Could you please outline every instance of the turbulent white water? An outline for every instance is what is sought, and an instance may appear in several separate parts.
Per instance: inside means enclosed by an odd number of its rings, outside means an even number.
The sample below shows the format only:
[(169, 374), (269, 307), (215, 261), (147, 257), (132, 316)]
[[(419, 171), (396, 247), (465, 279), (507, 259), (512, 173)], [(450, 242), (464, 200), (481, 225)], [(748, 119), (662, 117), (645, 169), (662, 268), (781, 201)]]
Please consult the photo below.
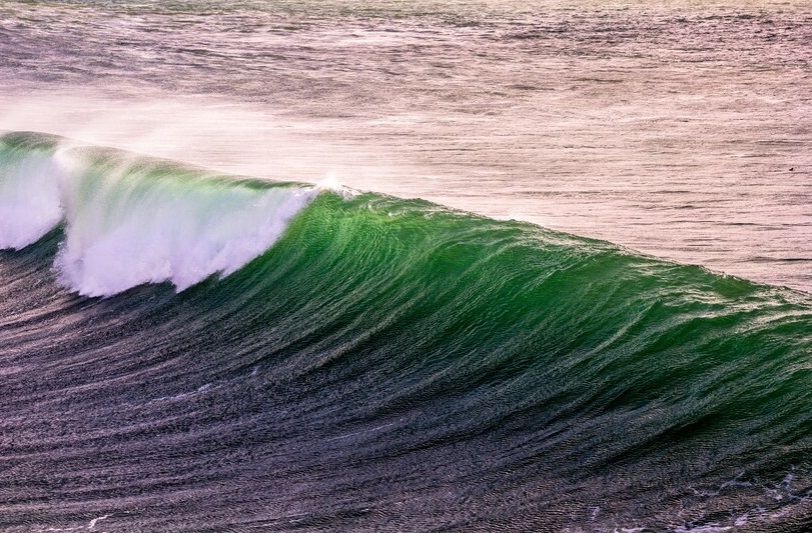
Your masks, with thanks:
[(7, 1), (0, 8), (0, 129), (45, 131), (243, 174), (317, 182), (330, 173), (351, 187), (427, 199), (496, 217), (511, 217), (622, 244), (638, 250), (770, 283), (812, 290), (812, 217), (808, 209), (812, 187), (812, 97), (809, 59), (812, 55), (812, 10), (803, 2), (751, 2), (345, 2), (143, 3), (75, 2), (46, 5)]
[[(318, 192), (317, 188), (307, 187), (262, 185), (121, 152), (88, 148), (62, 148), (59, 144), (71, 144), (68, 140), (45, 138), (40, 148), (27, 149), (23, 142), (18, 150), (2, 149), (6, 140), (0, 136), (0, 156), (13, 162), (0, 167), (0, 248), (22, 248), (37, 241), (60, 224), (64, 224), (65, 240), (55, 261), (61, 282), (67, 287), (84, 295), (108, 296), (145, 283), (172, 282), (178, 290), (183, 290), (215, 274), (229, 275), (268, 249), (281, 235), (290, 221)], [(38, 136), (16, 136), (37, 142)]]
[(32, 153), (4, 166), (0, 171), (0, 249), (11, 248), (20, 249), (35, 242), (59, 224), (63, 218), (60, 201), (59, 184), (62, 170), (49, 154)]

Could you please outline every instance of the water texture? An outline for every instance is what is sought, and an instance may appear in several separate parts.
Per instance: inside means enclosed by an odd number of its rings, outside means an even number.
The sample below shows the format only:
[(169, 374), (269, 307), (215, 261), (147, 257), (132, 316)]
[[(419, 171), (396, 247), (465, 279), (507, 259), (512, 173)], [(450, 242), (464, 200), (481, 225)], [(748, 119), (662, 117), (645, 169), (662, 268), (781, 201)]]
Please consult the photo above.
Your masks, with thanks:
[(810, 355), (809, 72), (811, 13), (801, 2), (644, 2), (111, 2), (0, 2), (0, 222), (0, 531), (331, 531), (806, 532), (812, 527)]

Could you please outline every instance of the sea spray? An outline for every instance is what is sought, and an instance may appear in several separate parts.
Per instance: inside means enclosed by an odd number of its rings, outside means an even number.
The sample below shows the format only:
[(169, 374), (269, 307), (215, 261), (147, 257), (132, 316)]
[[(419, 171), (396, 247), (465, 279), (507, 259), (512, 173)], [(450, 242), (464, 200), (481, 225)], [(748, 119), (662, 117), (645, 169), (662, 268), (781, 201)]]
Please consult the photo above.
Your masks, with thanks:
[(62, 222), (65, 227), (65, 238), (55, 262), (61, 282), (67, 287), (84, 295), (107, 296), (144, 283), (172, 282), (179, 292), (214, 274), (229, 275), (270, 247), (282, 233), (290, 219), (318, 193), (318, 189), (301, 185), (273, 183), (214, 174), (205, 170), (110, 149), (79, 147), (58, 148), (57, 139), (36, 134), (12, 134), (4, 137), (0, 155), (2, 243), (3, 248), (18, 248), (31, 244)]
[(59, 182), (64, 170), (53, 157), (57, 147), (58, 138), (52, 136), (37, 134), (13, 133), (0, 137), (0, 249), (18, 249), (23, 248), (35, 242), (60, 223), (62, 216), (60, 205)]

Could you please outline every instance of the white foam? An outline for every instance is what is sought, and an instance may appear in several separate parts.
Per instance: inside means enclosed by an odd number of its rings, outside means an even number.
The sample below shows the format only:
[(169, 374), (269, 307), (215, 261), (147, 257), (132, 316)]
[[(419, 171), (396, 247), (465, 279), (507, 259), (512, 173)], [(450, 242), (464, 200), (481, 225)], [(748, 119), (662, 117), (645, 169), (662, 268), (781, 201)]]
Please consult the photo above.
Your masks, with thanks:
[(271, 187), (208, 174), (201, 170), (127, 155), (121, 152), (63, 148), (50, 155), (35, 151), (6, 158), (0, 166), (0, 247), (20, 248), (35, 242), (63, 221), (65, 226), (65, 239), (55, 260), (60, 282), (68, 288), (87, 296), (109, 296), (145, 283), (171, 282), (181, 291), (215, 274), (225, 276), (231, 274), (271, 247), (284, 231), (291, 219), (319, 193), (319, 188), (308, 186)]
[(266, 250), (280, 237), (291, 219), (318, 193), (315, 189), (289, 188), (259, 189), (237, 185), (221, 187), (193, 186), (178, 187), (173, 183), (141, 183), (128, 187), (120, 181), (112, 187), (96, 191), (92, 201), (82, 197), (84, 189), (80, 183), (65, 188), (66, 219), (67, 231), (66, 240), (55, 262), (62, 283), (84, 295), (104, 297), (144, 283), (172, 282), (180, 292), (214, 274), (229, 275)]
[(99, 517), (98, 517), (91, 520), (88, 524), (87, 530), (93, 530), (98, 522), (104, 520), (105, 520), (111, 517), (111, 515), (104, 515)]
[(55, 160), (47, 154), (34, 153), (29, 155), (16, 157), (0, 166), (0, 248), (20, 249), (37, 241), (59, 224), (62, 219), (62, 214), (58, 184), (63, 174), (63, 170)]
[(330, 191), (348, 200), (356, 197), (360, 192), (341, 184), (335, 172), (329, 172), (325, 178), (317, 183), (316, 182), (316, 187), (321, 190)]

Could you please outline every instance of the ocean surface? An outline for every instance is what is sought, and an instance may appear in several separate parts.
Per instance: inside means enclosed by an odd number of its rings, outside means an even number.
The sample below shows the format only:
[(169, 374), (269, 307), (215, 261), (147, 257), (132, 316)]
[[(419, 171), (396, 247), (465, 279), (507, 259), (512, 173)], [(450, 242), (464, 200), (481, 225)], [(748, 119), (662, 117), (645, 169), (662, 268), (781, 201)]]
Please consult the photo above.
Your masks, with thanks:
[(801, 1), (584, 0), (358, 1), (0, 1), (0, 531), (215, 532), (291, 531), (776, 532), (812, 532), (812, 7)]

